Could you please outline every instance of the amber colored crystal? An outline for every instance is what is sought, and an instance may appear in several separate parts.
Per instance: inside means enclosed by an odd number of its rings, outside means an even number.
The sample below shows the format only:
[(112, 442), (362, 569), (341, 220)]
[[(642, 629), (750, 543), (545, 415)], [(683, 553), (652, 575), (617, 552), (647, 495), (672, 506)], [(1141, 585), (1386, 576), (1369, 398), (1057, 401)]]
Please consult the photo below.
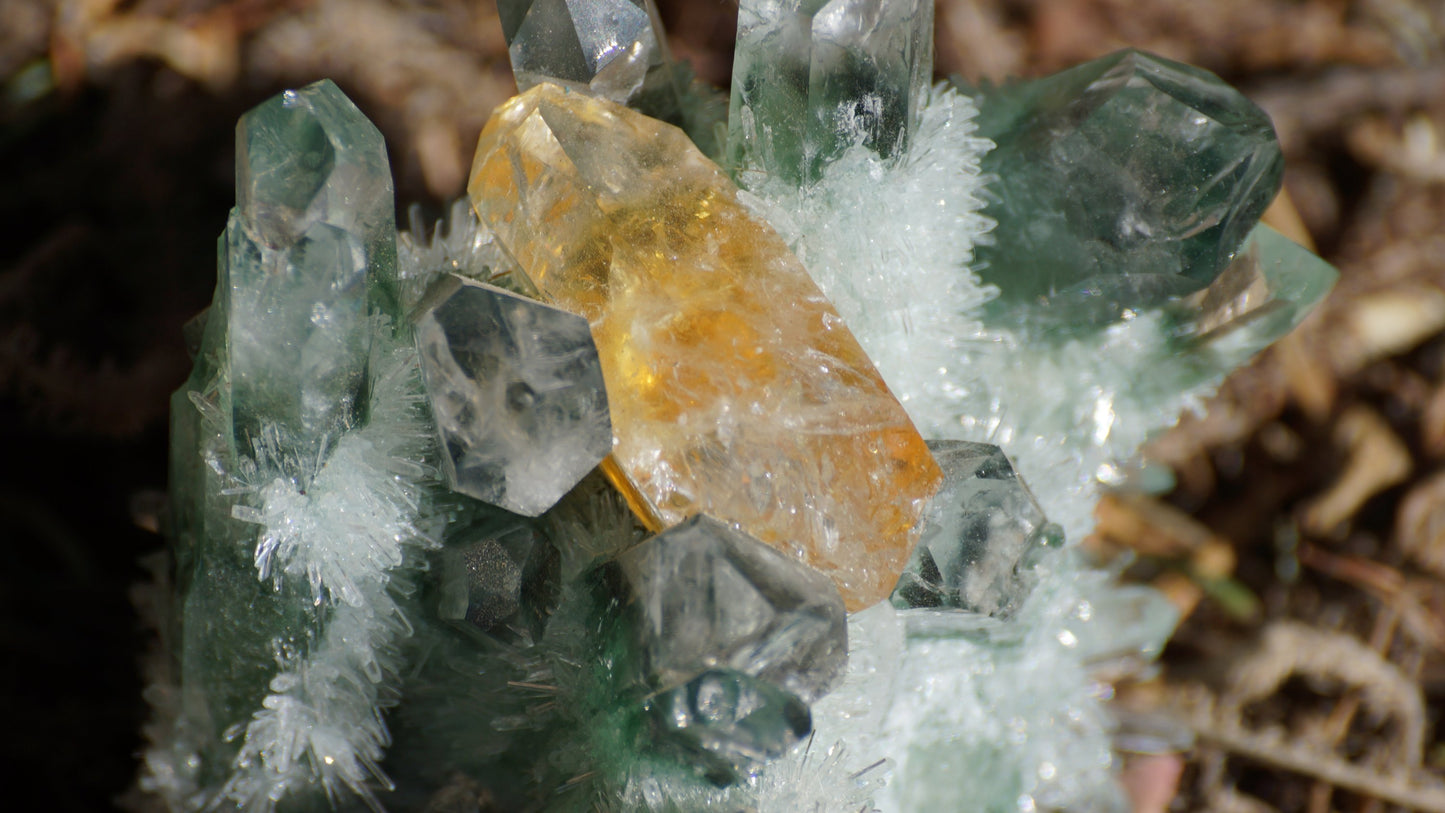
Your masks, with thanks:
[(482, 132), (468, 190), (479, 216), (517, 262), (541, 298), (585, 316), (591, 323), (609, 396), (615, 440), (609, 474), (646, 523), (670, 527), (698, 512), (736, 523), (750, 534), (829, 573), (853, 610), (886, 598), (910, 554), (912, 529), (942, 473), (915, 429), (846, 326), (778, 235), (743, 205), (733, 184), (679, 130), (615, 104), (542, 83), (499, 108)]

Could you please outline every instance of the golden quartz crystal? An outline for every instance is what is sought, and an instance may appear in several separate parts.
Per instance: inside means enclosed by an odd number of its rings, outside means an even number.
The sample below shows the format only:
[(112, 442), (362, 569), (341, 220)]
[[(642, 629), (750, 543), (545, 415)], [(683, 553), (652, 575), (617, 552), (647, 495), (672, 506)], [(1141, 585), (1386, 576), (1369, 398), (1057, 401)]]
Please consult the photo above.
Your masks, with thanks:
[(943, 477), (924, 442), (845, 324), (777, 233), (744, 206), (734, 185), (680, 130), (613, 103), (542, 83), (497, 109), (481, 135), (468, 190), (477, 213), (521, 268), (540, 298), (588, 318), (599, 352), (616, 441), (604, 470), (644, 521), (659, 531), (701, 512), (732, 523), (832, 576), (851, 611), (887, 598), (913, 547), (912, 528)]

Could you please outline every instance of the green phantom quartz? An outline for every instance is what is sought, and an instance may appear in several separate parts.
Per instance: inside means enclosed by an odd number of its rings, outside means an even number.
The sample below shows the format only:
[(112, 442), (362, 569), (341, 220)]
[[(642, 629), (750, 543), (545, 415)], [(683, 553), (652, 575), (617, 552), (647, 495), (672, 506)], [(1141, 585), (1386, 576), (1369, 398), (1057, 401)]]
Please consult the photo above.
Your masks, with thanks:
[(218, 282), (230, 310), (226, 317), (234, 440), (240, 452), (249, 454), (267, 426), (275, 452), (310, 458), (359, 420), (365, 397), (371, 330), (367, 312), (374, 307), (395, 315), (395, 220), (391, 178), (382, 135), (329, 80), (276, 96), (243, 116), (237, 127), (237, 204), (225, 236), (228, 261)]
[(313, 646), (323, 611), (305, 579), (259, 579), (255, 554), (259, 527), (236, 517), (252, 509), (243, 493), (269, 465), (315, 466), (317, 455), (362, 416), (373, 330), (367, 310), (390, 302), (396, 260), (392, 184), (381, 134), (330, 81), (274, 97), (242, 118), (238, 126), (238, 203), (218, 244), (218, 281), (211, 308), (189, 328), (197, 352), (191, 378), (171, 397), (171, 531), (176, 551), (177, 626), (172, 634), (181, 687), (177, 747), (195, 755), (177, 760), (191, 772), (184, 780), (211, 789), (226, 779), (239, 744), (234, 736), (260, 705), (281, 657), (291, 657)]
[(996, 177), (993, 188), (998, 200), (984, 211), (998, 221), (992, 245), (978, 248), (980, 278), (1000, 289), (992, 314), (1082, 325), (1110, 322), (1127, 310), (1145, 309), (1205, 287), (1226, 267), (1280, 187), (1283, 157), (1267, 114), (1207, 71), (1134, 50), (1124, 50), (1046, 78), (980, 91), (979, 134), (998, 145), (983, 158), (982, 169)]
[(803, 183), (816, 180), (821, 169), (850, 146), (861, 143), (886, 158), (903, 153), (921, 114), (922, 102), (931, 81), (933, 4), (930, 0), (745, 0), (740, 4), (726, 157), (738, 172), (763, 171)]

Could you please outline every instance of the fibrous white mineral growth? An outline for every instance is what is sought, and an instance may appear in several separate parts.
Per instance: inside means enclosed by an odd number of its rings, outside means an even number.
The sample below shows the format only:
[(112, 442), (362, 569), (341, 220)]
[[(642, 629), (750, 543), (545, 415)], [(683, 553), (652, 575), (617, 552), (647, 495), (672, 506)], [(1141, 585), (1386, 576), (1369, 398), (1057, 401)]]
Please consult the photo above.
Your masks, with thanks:
[[(813, 706), (814, 743), (843, 743), (846, 750), (837, 776), (788, 780), (793, 793), (838, 793), (848, 789), (846, 778), (871, 768), (885, 755), (891, 762), (887, 783), (871, 797), (880, 811), (1128, 810), (1113, 774), (1109, 716), (1100, 703), (1100, 687), (1089, 675), (1090, 664), (1136, 653), (1115, 651), (1141, 647), (1157, 652), (1173, 623), (1169, 610), (1157, 593), (1128, 594), (1129, 607), (1116, 607), (1107, 574), (1070, 567), (1071, 578), (1048, 577), (1016, 617), (1003, 621), (971, 613), (896, 609), (885, 603), (851, 616), (849, 672), (842, 686)], [(766, 768), (765, 776), (807, 777), (806, 755), (799, 751)], [(1125, 629), (1128, 610), (1138, 610), (1153, 620), (1143, 628)], [(805, 797), (792, 801), (793, 809), (814, 810)]]
[(483, 282), (495, 282), (496, 277), (510, 272), (513, 266), (496, 242), (490, 231), (479, 222), (469, 202), (465, 198), (454, 201), (447, 215), (428, 230), (419, 207), (413, 206), (409, 211), (410, 231), (398, 231), (398, 286), (404, 311), (409, 313), (420, 302), (432, 282), (442, 275), (452, 273)]
[(994, 226), (991, 220), (977, 213), (983, 206), (979, 160), (993, 143), (972, 136), (977, 111), (972, 100), (943, 83), (933, 89), (907, 153), (898, 160), (886, 159), (859, 142), (826, 168), (816, 184), (801, 187), (785, 178), (744, 171), (739, 180), (760, 202), (754, 206), (789, 243), (862, 345), (889, 386), (925, 437), (935, 437), (928, 428), (956, 424), (965, 394), (957, 384), (972, 373), (959, 368), (964, 344), (984, 330), (969, 314), (995, 294), (968, 272), (974, 246)]
[[(992, 223), (981, 215), (979, 160), (990, 142), (972, 137), (973, 102), (948, 90), (935, 89), (909, 153), (895, 166), (860, 148), (851, 150), (810, 187), (799, 188), (783, 179), (745, 176), (741, 180), (763, 201), (756, 207), (794, 247), (926, 437), (996, 442), (1008, 452), (1048, 515), (1076, 542), (1090, 531), (1101, 471), (1134, 453), (1148, 432), (1171, 422), (1199, 394), (1141, 383), (1167, 361), (1167, 338), (1158, 315), (1140, 317), (1064, 347), (1039, 347), (1004, 329), (985, 327), (973, 314), (995, 294), (966, 267)], [(1021, 612), (1005, 622), (964, 614), (874, 608), (850, 618), (850, 672), (845, 684), (814, 706), (815, 742), (844, 745), (851, 771), (887, 758), (895, 764), (876, 802), (884, 812), (951, 809), (1028, 810), (1037, 808), (1116, 809), (1122, 804), (1112, 770), (1108, 717), (1089, 672), (1096, 661), (1152, 658), (1171, 632), (1176, 615), (1155, 592), (1118, 599), (1107, 575), (1087, 568), (1072, 551), (1051, 558)], [(988, 640), (1010, 642), (998, 647), (958, 634), (909, 633), (909, 621), (988, 625)], [(809, 773), (796, 754), (763, 772)], [(1150, 620), (1129, 627), (1131, 607)], [(813, 809), (807, 799), (794, 796), (797, 809)], [(827, 785), (821, 776), (795, 790)]]
[[(376, 807), (374, 788), (390, 785), (378, 766), (390, 739), (381, 715), (399, 683), (397, 644), (412, 631), (395, 596), (403, 590), (420, 553), (437, 545), (433, 534), (417, 525), (423, 491), (437, 473), (423, 464), (434, 444), (420, 386), (418, 362), (410, 343), (391, 340), (389, 327), (378, 324), (371, 367), (375, 372), (367, 426), (344, 434), (318, 469), (260, 452), (250, 480), (250, 496), (234, 509), (235, 518), (259, 525), (255, 553), (258, 580), (305, 580), (324, 619), (317, 640), (303, 652), (276, 641), (277, 670), (266, 696), (243, 729), (226, 733), (243, 739), (228, 780), (207, 804), (267, 812), (289, 793), (320, 786), (333, 801), (351, 793)], [(179, 779), (188, 774), (165, 761), (182, 750), (158, 741), (147, 754), (150, 781), (142, 785), (169, 798), (177, 809), (196, 807), (196, 799)]]

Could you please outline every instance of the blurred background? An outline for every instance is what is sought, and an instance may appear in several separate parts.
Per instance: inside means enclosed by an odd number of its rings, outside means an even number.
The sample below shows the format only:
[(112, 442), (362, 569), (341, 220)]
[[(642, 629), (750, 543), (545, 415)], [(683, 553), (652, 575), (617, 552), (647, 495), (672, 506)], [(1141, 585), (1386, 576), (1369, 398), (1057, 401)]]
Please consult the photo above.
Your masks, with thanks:
[[(1180, 756), (1133, 757), (1129, 765), (1141, 810), (1445, 810), (1419, 779), (1445, 770), (1445, 741), (1437, 731), (1445, 704), (1445, 0), (937, 0), (936, 70), (977, 81), (1039, 75), (1131, 45), (1206, 67), (1238, 86), (1274, 117), (1287, 159), (1284, 221), (1342, 271), (1337, 291), (1302, 329), (1230, 380), (1203, 415), (1188, 418), (1148, 450), (1176, 475), (1166, 496), (1108, 495), (1093, 550), (1133, 561), (1127, 577), (1156, 584), (1189, 614), (1154, 679), (1116, 687), (1120, 707), (1146, 721), (1161, 708), (1190, 708), (1195, 746)], [(167, 398), (188, 372), (179, 326), (210, 301), (217, 239), (233, 200), (233, 133), (237, 115), (279, 90), (331, 76), (387, 135), (401, 208), (416, 203), (429, 218), (462, 192), (473, 143), (491, 108), (514, 91), (495, 9), (485, 0), (0, 0), (0, 544), (0, 713), (7, 796), (38, 789), (52, 811), (110, 808), (133, 781), (144, 713), (137, 659), (148, 642), (128, 593), (163, 542), (153, 531), (165, 485)], [(736, 0), (660, 1), (674, 52), (715, 85), (728, 87)], [(1263, 688), (1222, 711), (1216, 702), (1243, 671)]]

